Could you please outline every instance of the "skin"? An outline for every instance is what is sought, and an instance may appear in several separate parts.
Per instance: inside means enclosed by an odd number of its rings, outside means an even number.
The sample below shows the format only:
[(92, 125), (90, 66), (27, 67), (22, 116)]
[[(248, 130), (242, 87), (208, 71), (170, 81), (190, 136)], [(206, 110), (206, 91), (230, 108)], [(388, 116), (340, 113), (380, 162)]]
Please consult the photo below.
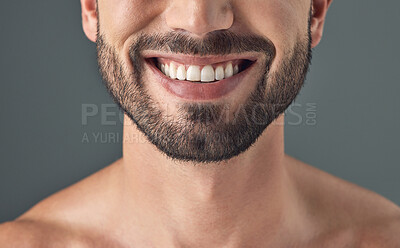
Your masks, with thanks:
[[(98, 172), (67, 188), (43, 200), (17, 219), (0, 225), (0, 247), (190, 247), (286, 247), (400, 247), (400, 208), (381, 196), (335, 177), (284, 154), (284, 137), (283, 114), (270, 125), (251, 149), (221, 165), (212, 163), (203, 165), (173, 161), (167, 158), (149, 142), (129, 119), (125, 117), (124, 136), (138, 138), (124, 141), (122, 158)], [(127, 61), (130, 41), (137, 32), (164, 32), (170, 30), (183, 30), (200, 39), (210, 32), (225, 29), (235, 32), (247, 31), (267, 37), (275, 44), (277, 50), (276, 59), (270, 70), (275, 70), (286, 50), (294, 47), (296, 38), (306, 32), (310, 0), (245, 0), (99, 0), (100, 21), (96, 12), (96, 0), (81, 0), (84, 32), (90, 40), (96, 41), (97, 21), (101, 23), (103, 33), (121, 57)], [(316, 46), (321, 40), (326, 13), (331, 1), (327, 0), (316, 0), (312, 3), (313, 13), (311, 23), (312, 47)], [(181, 101), (167, 94), (161, 87), (153, 87), (149, 90), (154, 99), (168, 102)], [(240, 104), (244, 93), (234, 92), (232, 97), (228, 99), (233, 104)]]

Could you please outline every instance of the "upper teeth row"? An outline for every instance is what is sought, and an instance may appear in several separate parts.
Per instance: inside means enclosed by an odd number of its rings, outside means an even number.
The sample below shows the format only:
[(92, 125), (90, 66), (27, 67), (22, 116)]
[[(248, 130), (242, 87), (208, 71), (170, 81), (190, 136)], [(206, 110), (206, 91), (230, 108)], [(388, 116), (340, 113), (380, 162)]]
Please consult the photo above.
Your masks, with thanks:
[(200, 66), (194, 65), (189, 65), (187, 71), (185, 65), (180, 65), (178, 66), (173, 63), (167, 64), (159, 64), (159, 67), (164, 74), (172, 79), (185, 80), (192, 81), (211, 82), (216, 80), (220, 80), (231, 77), (239, 72), (239, 66), (237, 65), (233, 66), (232, 62), (228, 62), (225, 67), (221, 65), (217, 66), (215, 70), (214, 70), (213, 66), (209, 65), (205, 66), (200, 70)]

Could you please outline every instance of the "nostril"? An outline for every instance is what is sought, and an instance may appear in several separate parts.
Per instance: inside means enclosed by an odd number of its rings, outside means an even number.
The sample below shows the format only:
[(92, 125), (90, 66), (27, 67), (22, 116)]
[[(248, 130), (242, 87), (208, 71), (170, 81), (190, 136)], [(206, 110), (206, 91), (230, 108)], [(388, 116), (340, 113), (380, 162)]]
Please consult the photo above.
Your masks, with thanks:
[(219, 30), (228, 30), (233, 24), (233, 13), (230, 4), (226, 4), (225, 2), (218, 1), (212, 0), (214, 1), (174, 1), (174, 5), (170, 7), (165, 11), (166, 22), (170, 29), (178, 31), (182, 31), (183, 30), (197, 37), (202, 37), (211, 32)]

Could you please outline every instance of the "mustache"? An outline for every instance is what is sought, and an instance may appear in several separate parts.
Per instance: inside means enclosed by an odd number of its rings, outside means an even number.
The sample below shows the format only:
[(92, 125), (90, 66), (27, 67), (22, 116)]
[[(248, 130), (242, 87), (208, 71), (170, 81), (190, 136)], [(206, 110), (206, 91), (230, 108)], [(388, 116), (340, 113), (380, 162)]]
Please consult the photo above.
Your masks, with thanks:
[(187, 33), (180, 31), (173, 31), (163, 34), (153, 34), (155, 35), (143, 34), (139, 35), (129, 49), (131, 59), (139, 59), (142, 51), (147, 50), (153, 50), (165, 52), (204, 56), (211, 55), (216, 55), (239, 54), (249, 52), (260, 52), (268, 56), (267, 61), (271, 61), (276, 56), (276, 49), (273, 43), (268, 38), (256, 35), (244, 34), (237, 34), (231, 31), (225, 30), (219, 30), (208, 33), (203, 39), (194, 38)]

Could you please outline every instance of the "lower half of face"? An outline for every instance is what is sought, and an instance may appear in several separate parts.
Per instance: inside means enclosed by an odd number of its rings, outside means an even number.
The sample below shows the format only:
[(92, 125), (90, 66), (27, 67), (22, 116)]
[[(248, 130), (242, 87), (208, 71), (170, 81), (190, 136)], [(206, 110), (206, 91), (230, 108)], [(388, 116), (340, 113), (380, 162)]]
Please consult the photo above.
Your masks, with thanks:
[[(285, 54), (280, 61), (276, 61), (276, 47), (267, 37), (250, 35), (242, 36), (229, 31), (219, 31), (211, 33), (204, 39), (197, 40), (185, 34), (174, 32), (162, 34), (139, 34), (134, 38), (129, 50), (129, 63), (119, 56), (113, 46), (107, 42), (105, 36), (99, 35), (97, 41), (99, 67), (107, 88), (115, 101), (151, 142), (163, 153), (176, 160), (203, 163), (226, 161), (245, 152), (277, 117), (281, 115), (299, 93), (305, 79), (311, 56), (309, 28), (309, 32), (298, 38), (293, 47), (286, 49)], [(277, 63), (272, 72), (273, 63)]]

